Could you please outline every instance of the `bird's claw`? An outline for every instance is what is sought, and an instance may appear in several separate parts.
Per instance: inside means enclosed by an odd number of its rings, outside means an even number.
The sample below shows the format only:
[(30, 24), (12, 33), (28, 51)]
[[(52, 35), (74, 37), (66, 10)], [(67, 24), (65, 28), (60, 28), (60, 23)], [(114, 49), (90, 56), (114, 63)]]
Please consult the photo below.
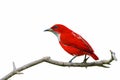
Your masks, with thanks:
[(72, 63), (72, 60), (70, 60), (69, 63)]
[(82, 63), (86, 63), (89, 58), (88, 56), (87, 58), (85, 57)]

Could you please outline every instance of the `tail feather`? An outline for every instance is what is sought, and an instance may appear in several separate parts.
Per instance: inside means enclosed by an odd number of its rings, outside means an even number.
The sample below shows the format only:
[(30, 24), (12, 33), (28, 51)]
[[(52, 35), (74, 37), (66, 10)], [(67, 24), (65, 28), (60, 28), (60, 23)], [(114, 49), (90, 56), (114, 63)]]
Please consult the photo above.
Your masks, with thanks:
[(99, 58), (93, 53), (89, 55), (95, 60), (99, 60)]

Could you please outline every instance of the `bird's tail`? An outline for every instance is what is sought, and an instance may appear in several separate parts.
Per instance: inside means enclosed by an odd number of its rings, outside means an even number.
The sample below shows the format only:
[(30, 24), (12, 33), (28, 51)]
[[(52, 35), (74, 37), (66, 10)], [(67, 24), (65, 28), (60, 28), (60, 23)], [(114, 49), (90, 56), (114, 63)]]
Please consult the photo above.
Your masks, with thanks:
[(89, 55), (95, 60), (99, 60), (99, 58), (93, 53)]

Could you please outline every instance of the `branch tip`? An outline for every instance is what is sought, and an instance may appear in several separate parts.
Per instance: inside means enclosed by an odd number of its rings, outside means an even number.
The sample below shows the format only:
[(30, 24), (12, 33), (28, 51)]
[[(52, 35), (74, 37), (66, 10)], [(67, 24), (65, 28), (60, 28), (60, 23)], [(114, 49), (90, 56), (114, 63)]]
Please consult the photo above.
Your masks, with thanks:
[(107, 68), (111, 68), (108, 66), (102, 65), (102, 67)]
[(116, 61), (117, 61), (117, 59), (115, 55), (115, 52), (111, 51), (113, 50), (110, 50), (111, 54), (111, 58)]

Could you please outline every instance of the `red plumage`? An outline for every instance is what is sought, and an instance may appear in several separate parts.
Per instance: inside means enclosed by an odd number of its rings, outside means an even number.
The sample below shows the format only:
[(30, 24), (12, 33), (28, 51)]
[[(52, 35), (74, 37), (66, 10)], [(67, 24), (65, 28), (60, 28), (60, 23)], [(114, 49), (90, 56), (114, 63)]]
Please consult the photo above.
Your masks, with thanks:
[(74, 56), (88, 55), (92, 57), (94, 60), (98, 60), (98, 58), (94, 53), (94, 51), (88, 42), (78, 34), (68, 28), (61, 24), (57, 24), (53, 25), (50, 29), (44, 30), (46, 31), (50, 31), (54, 33), (58, 38), (59, 42), (63, 49), (69, 53), (70, 54)]

